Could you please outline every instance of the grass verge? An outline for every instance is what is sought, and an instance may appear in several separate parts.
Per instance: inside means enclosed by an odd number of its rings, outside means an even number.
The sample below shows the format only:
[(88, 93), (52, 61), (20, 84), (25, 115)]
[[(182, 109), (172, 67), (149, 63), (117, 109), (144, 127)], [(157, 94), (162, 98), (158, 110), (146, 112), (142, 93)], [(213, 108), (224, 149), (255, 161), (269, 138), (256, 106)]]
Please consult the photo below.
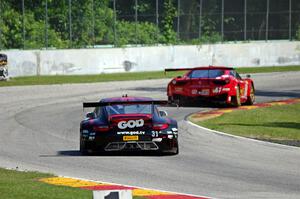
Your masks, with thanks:
[[(3, 199), (64, 199), (83, 199), (92, 198), (92, 191), (80, 189), (81, 188), (75, 188), (63, 186), (57, 186), (48, 184), (38, 181), (38, 180), (42, 178), (53, 177), (53, 175), (40, 173), (36, 172), (23, 172), (12, 170), (8, 170), (0, 168), (0, 198)], [(143, 199), (143, 197), (132, 197), (135, 199)]]
[(23, 172), (12, 170), (8, 170), (0, 168), (0, 198), (11, 199), (61, 199), (73, 198), (80, 199), (92, 198), (92, 192), (90, 191), (74, 188), (62, 186), (57, 186), (51, 185), (37, 181), (41, 178), (54, 177), (49, 174), (44, 174), (36, 172)]
[[(169, 72), (165, 75), (164, 71), (154, 71), (152, 72), (138, 72), (116, 73), (110, 74), (88, 75), (64, 75), (42, 76), (37, 76), (17, 77), (13, 78), (9, 81), (0, 82), (0, 86), (11, 86), (34, 85), (38, 85), (59, 84), (82, 83), (104, 82), (111, 81), (117, 81), (136, 80), (159, 79), (170, 78), (181, 75), (186, 71), (173, 72)], [(300, 71), (300, 66), (284, 66), (282, 67), (257, 67), (237, 68), (237, 71), (242, 74), (245, 73), (256, 73), (275, 72), (298, 71)]]
[(295, 104), (283, 105), (277, 105), (269, 107), (250, 110), (239, 110), (224, 114), (219, 117), (198, 122), (196, 123), (199, 125), (211, 129), (223, 132), (230, 134), (251, 138), (285, 144), (289, 145), (300, 146), (300, 102)]

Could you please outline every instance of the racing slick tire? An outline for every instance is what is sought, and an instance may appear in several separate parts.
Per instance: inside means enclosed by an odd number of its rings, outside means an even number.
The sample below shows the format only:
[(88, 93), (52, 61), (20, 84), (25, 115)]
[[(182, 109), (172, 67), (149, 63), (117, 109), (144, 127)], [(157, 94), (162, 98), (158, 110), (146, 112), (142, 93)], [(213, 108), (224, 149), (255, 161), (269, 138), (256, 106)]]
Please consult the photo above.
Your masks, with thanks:
[(241, 87), (237, 86), (236, 91), (236, 96), (232, 96), (232, 100), (231, 103), (233, 107), (237, 107), (241, 106), (240, 93), (240, 88)]
[(255, 92), (253, 84), (251, 84), (251, 87), (250, 94), (247, 98), (247, 100), (245, 104), (248, 105), (253, 105), (255, 101)]
[(178, 155), (179, 153), (179, 147), (177, 147), (177, 150), (172, 154), (174, 155)]
[(168, 103), (176, 106), (185, 106), (187, 103), (187, 98), (183, 96), (177, 95), (173, 96), (168, 96)]
[(88, 155), (91, 154), (87, 151), (89, 150), (86, 150), (84, 141), (80, 141), (80, 151), (81, 155)]

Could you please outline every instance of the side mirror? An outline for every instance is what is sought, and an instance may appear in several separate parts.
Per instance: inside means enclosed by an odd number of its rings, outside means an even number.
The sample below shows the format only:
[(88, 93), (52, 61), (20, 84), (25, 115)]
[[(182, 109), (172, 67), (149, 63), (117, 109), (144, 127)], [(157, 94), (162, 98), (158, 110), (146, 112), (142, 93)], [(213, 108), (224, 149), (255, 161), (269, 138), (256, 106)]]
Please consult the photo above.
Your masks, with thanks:
[(160, 116), (163, 117), (167, 117), (168, 115), (168, 113), (166, 111), (162, 110), (160, 110), (159, 113)]
[(246, 76), (247, 78), (251, 78), (251, 75), (247, 74)]
[(90, 119), (94, 119), (95, 117), (95, 113), (94, 112), (90, 112), (86, 114), (86, 117)]
[(182, 76), (177, 76), (177, 78), (182, 78)]

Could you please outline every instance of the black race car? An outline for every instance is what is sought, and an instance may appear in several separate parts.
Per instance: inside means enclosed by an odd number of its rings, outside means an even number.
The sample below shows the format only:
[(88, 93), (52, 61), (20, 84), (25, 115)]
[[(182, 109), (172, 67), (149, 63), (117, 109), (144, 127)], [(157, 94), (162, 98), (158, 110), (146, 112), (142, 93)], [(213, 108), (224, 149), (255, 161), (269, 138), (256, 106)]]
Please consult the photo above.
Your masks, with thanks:
[(83, 108), (91, 107), (95, 108), (93, 112), (87, 113), (86, 118), (80, 123), (80, 150), (82, 154), (97, 152), (130, 151), (154, 151), (171, 154), (178, 154), (179, 150), (178, 145), (178, 132), (177, 121), (168, 117), (166, 112), (158, 109), (158, 105), (166, 105), (168, 101), (153, 100), (152, 98), (138, 97), (130, 97), (125, 96), (117, 98), (109, 98), (103, 99), (99, 102), (89, 102), (83, 103)]
[(7, 60), (7, 55), (5, 54), (1, 54), (0, 52), (0, 81), (4, 80), (8, 80), (9, 79), (8, 75)]

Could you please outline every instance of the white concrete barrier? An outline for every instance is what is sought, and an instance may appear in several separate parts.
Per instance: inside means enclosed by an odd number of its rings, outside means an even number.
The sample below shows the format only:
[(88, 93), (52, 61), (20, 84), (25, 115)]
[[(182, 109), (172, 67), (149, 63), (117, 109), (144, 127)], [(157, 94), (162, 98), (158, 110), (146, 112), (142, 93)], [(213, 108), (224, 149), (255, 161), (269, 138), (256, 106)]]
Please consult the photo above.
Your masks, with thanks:
[(0, 51), (8, 55), (9, 69), (10, 76), (52, 75), (91, 74), (122, 72), (147, 71), (153, 71), (162, 70), (167, 67), (190, 67), (210, 65), (218, 65), (238, 67), (253, 66), (270, 66), (293, 65), (300, 65), (300, 42), (280, 41), (273, 41), (271, 42), (262, 42), (229, 44), (199, 45), (166, 46), (146, 47), (112, 48), (90, 49), (47, 50), (16, 50)]

